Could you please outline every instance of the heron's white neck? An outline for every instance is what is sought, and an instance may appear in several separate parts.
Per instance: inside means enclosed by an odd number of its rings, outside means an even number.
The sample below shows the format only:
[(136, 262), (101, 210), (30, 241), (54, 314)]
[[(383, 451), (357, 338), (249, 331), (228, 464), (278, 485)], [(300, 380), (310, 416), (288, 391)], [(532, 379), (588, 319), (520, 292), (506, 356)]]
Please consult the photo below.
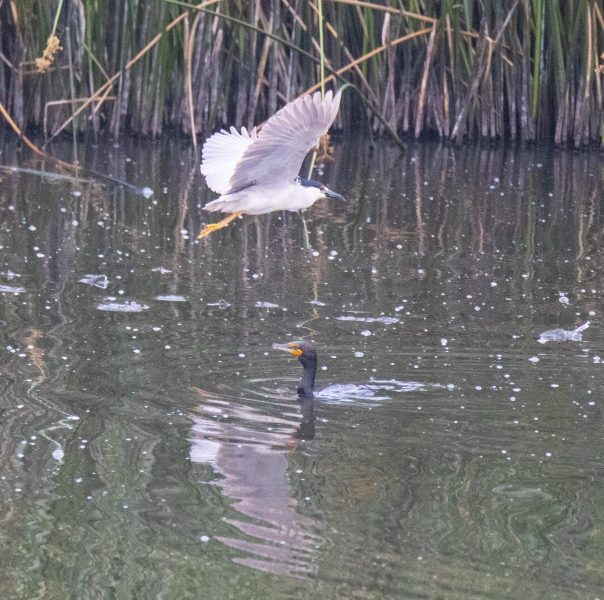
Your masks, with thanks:
[(294, 185), (294, 190), (293, 195), (298, 198), (308, 206), (310, 206), (315, 202), (320, 199), (324, 197), (323, 193), (319, 188), (310, 186), (304, 186), (297, 182)]

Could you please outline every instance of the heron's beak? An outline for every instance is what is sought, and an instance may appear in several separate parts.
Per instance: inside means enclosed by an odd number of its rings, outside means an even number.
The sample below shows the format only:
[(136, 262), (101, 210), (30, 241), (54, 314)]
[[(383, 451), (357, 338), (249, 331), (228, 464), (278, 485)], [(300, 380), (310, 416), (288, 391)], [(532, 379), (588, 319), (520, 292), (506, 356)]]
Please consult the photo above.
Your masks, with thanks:
[(327, 198), (340, 200), (344, 201), (345, 199), (343, 196), (333, 191), (328, 188), (325, 188), (325, 197)]
[(296, 357), (302, 356), (303, 351), (298, 348), (294, 342), (286, 344), (281, 344), (273, 343), (272, 346), (273, 349), (279, 350), (287, 352)]

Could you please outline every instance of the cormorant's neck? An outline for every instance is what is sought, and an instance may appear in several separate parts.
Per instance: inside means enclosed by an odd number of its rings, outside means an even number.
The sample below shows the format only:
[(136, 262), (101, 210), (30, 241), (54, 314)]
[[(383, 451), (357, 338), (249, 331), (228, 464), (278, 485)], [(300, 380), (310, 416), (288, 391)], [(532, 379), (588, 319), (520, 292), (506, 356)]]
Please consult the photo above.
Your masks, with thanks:
[(313, 398), (313, 392), (317, 365), (316, 360), (304, 363), (303, 366), (304, 369), (302, 378), (298, 387), (297, 392), (300, 397)]
[(311, 397), (300, 396), (298, 400), (301, 409), (302, 419), (297, 434), (300, 439), (306, 440), (310, 440), (314, 439), (315, 435), (314, 399)]

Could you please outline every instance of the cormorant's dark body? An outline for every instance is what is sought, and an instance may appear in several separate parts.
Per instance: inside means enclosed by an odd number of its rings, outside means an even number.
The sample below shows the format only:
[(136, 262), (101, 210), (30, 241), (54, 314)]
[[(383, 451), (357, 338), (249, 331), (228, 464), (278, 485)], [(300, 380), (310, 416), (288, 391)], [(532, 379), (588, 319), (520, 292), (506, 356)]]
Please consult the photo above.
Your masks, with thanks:
[(303, 352), (298, 358), (304, 369), (301, 381), (297, 389), (298, 395), (302, 398), (312, 398), (313, 396), (317, 365), (317, 355), (315, 345), (309, 342), (298, 342), (297, 347)]
[(314, 421), (314, 388), (317, 366), (317, 356), (316, 347), (310, 342), (302, 341), (300, 342), (291, 342), (287, 344), (273, 344), (273, 348), (287, 352), (298, 359), (303, 367), (303, 374), (300, 382), (297, 388), (298, 400), (301, 410), (303, 419), (299, 429), (299, 437), (302, 439), (313, 439), (315, 432)]

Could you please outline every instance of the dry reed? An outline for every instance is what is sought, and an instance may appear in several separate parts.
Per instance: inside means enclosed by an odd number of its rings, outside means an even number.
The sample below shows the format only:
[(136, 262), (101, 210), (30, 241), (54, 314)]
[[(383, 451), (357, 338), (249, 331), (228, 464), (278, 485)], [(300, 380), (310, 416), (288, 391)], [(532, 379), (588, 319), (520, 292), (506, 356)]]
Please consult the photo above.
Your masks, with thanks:
[[(126, 132), (155, 137), (172, 128), (194, 137), (227, 122), (248, 125), (262, 120), (287, 100), (330, 79), (352, 82), (360, 93), (348, 96), (337, 125), (350, 131), (364, 125), (374, 131), (414, 135), (434, 134), (459, 141), (469, 138), (551, 140), (558, 144), (602, 145), (604, 138), (604, 9), (601, 0), (560, 1), (556, 0), (393, 0), (384, 4), (359, 0), (324, 0), (322, 6), (311, 0), (209, 0), (193, 4), (172, 0), (149, 3), (141, 0), (71, 0), (15, 0), (0, 3), (0, 102), (19, 129), (42, 128), (48, 139), (65, 130), (96, 135), (104, 129), (116, 136)], [(325, 77), (320, 77), (320, 43), (324, 49)], [(323, 16), (324, 36), (320, 40), (319, 11)]]

